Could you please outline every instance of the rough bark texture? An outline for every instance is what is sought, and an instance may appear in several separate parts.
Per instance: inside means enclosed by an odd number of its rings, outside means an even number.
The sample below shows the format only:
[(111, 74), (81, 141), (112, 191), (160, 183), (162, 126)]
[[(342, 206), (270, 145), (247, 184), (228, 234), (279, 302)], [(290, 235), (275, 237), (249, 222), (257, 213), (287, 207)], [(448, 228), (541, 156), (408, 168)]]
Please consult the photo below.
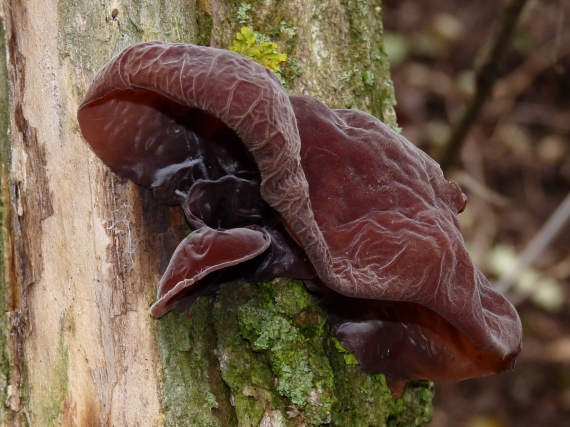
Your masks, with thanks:
[(55, 1), (3, 0), (1, 48), (8, 60), (0, 63), (0, 309), (0, 421), (7, 426), (34, 425), (200, 426), (313, 425), (419, 425), (430, 418), (431, 387), (424, 383), (408, 384), (401, 399), (393, 400), (382, 375), (366, 375), (334, 346), (322, 313), (300, 283), (280, 279), (266, 285), (230, 284), (222, 287), (220, 295), (201, 298), (187, 314), (170, 314), (157, 321), (147, 311), (155, 296), (155, 286), (176, 245), (187, 231), (180, 209), (159, 204), (148, 191), (116, 178), (94, 155), (79, 134), (75, 117), (77, 106), (94, 72), (116, 53), (132, 43), (153, 39), (206, 44), (228, 48), (241, 25), (247, 25), (276, 41), (289, 58), (281, 74), (290, 91), (313, 95), (334, 107), (356, 107), (373, 113), (394, 126), (392, 91), (381, 43), (381, 8), (373, 0), (264, 2), (182, 1)]

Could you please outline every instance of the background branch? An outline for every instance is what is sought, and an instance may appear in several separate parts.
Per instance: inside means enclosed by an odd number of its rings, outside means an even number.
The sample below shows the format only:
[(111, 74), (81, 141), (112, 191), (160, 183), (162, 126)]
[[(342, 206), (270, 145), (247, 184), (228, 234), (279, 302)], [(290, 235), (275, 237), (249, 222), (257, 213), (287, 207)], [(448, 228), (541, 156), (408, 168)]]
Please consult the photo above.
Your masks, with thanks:
[(528, 0), (507, 0), (498, 20), (496, 31), (488, 44), (484, 49), (481, 62), (477, 69), (475, 81), (475, 91), (453, 129), (450, 136), (446, 142), (438, 161), (445, 172), (452, 165), (458, 155), (467, 133), (477, 118), (481, 109), (489, 95), (499, 73), (503, 58), (516, 28), (518, 19)]

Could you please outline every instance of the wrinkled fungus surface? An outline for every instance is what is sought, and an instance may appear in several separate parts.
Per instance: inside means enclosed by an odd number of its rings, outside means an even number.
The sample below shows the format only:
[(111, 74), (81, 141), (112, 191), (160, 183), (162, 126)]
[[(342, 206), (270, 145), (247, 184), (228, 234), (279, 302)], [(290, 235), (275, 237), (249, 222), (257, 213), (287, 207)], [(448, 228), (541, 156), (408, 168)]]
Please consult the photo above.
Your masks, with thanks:
[(192, 45), (149, 42), (130, 47), (109, 62), (95, 77), (80, 107), (78, 118), (83, 135), (95, 152), (116, 174), (153, 189), (156, 198), (170, 204), (181, 204), (194, 231), (180, 244), (159, 284), (157, 301), (150, 310), (156, 316), (186, 309), (199, 295), (215, 290), (221, 283), (240, 278), (253, 282), (269, 280), (280, 275), (303, 280), (318, 296), (328, 315), (329, 324), (344, 347), (353, 352), (366, 371), (384, 373), (391, 379), (455, 380), (511, 369), (520, 350), (521, 326), (516, 311), (472, 264), (460, 233), (457, 216), (464, 208), (467, 200), (457, 185), (445, 180), (438, 165), (418, 148), (370, 115), (356, 110), (333, 110), (310, 96), (287, 95), (276, 77), (267, 69), (233, 52)]

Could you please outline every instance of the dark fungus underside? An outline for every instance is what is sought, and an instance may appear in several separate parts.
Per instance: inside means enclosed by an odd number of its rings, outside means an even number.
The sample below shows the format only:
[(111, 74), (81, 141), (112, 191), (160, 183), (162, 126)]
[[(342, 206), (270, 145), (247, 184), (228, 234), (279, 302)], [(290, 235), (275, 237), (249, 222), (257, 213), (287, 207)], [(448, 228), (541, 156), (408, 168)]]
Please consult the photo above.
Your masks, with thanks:
[(394, 379), (454, 380), (511, 369), (520, 350), (521, 328), (517, 313), (507, 300), (493, 290), (484, 276), (474, 267), (466, 251), (456, 217), (464, 208), (466, 199), (456, 184), (445, 181), (437, 164), (415, 146), (370, 115), (356, 110), (332, 110), (312, 97), (286, 94), (277, 79), (265, 68), (231, 52), (206, 47), (152, 42), (133, 46), (114, 58), (97, 74), (80, 107), (78, 117), (82, 132), (96, 153), (115, 173), (153, 189), (157, 198), (171, 204), (182, 203), (189, 222), (197, 229), (179, 245), (158, 287), (158, 299), (150, 311), (157, 316), (186, 309), (199, 295), (215, 290), (220, 283), (241, 278), (251, 281), (264, 281), (280, 275), (302, 279), (319, 295), (331, 327), (342, 344), (354, 353), (366, 371), (381, 372)]

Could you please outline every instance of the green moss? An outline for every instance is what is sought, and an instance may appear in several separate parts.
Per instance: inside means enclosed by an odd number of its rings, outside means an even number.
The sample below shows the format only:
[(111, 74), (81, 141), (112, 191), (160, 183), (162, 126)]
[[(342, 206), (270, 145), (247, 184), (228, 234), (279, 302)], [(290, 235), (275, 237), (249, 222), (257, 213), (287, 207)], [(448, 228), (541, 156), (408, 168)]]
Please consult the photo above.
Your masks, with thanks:
[(355, 356), (342, 346), (338, 340), (334, 337), (332, 339), (334, 343), (336, 350), (337, 350), (342, 354), (346, 364), (349, 365), (359, 365), (359, 363)]
[[(274, 70), (287, 90), (291, 82), (301, 74), (301, 68), (298, 59), (290, 55), (298, 41), (298, 28), (290, 24), (294, 7), (286, 2), (278, 2), (274, 4), (268, 4), (262, 1), (254, 0), (248, 2), (230, 2), (229, 6), (234, 24), (239, 26), (240, 32), (246, 24), (256, 39), (256, 44), (267, 43), (266, 47), (269, 54), (279, 55), (279, 57), (271, 60), (272, 65), (267, 67)], [(235, 39), (226, 46), (242, 54), (259, 63), (259, 53), (247, 54), (248, 47), (240, 41), (241, 46), (235, 46)], [(271, 51), (267, 48), (270, 46), (274, 47)], [(277, 70), (273, 64), (278, 65)], [(250, 40), (250, 36), (245, 36)]]
[(277, 389), (281, 395), (288, 398), (297, 410), (301, 412), (307, 424), (316, 425), (330, 421), (334, 393), (333, 374), (326, 355), (322, 351), (322, 341), (325, 334), (323, 314), (315, 306), (310, 296), (300, 282), (284, 279), (278, 279), (268, 284), (261, 285), (262, 296), (241, 307), (238, 312), (241, 333), (250, 343), (254, 350), (264, 352), (278, 381)]
[[(253, 351), (247, 341), (241, 337), (237, 313), (239, 308), (253, 299), (257, 299), (260, 295), (258, 286), (241, 282), (237, 282), (222, 286), (213, 312), (214, 324), (217, 334), (217, 351), (222, 377), (230, 390), (237, 418), (240, 426), (257, 426), (261, 424), (263, 418), (267, 416), (268, 408), (272, 411), (273, 417), (281, 417), (286, 420), (285, 413), (286, 402), (281, 399), (276, 389), (272, 370), (264, 355)], [(267, 303), (261, 299), (262, 304)]]
[[(357, 108), (375, 115), (392, 127), (397, 128), (394, 110), (395, 99), (389, 73), (389, 64), (382, 45), (382, 11), (379, 0), (344, 0), (334, 5), (324, 3), (315, 5), (312, 16), (300, 18), (294, 2), (265, 2), (258, 0), (248, 1), (230, 1), (228, 5), (230, 12), (226, 19), (231, 20), (233, 32), (246, 25), (256, 34), (261, 34), (279, 46), (279, 51), (287, 55), (287, 61), (280, 64), (279, 76), (286, 89), (294, 93), (302, 92), (316, 97), (333, 108)], [(229, 48), (234, 41), (226, 38), (225, 46)]]
[(196, 42), (198, 45), (207, 46), (211, 45), (211, 41), (213, 30), (213, 18), (211, 14), (204, 10), (201, 10), (197, 18), (197, 27), (198, 33)]
[(338, 400), (333, 408), (332, 426), (353, 426), (357, 427), (380, 426), (386, 426), (386, 422), (391, 415), (398, 410), (383, 375), (369, 375), (363, 372), (359, 365), (347, 365), (344, 357), (345, 353), (338, 351), (332, 336), (328, 347), (329, 359), (335, 374), (334, 380), (337, 391)]
[(433, 410), (432, 401), (434, 392), (433, 388), (433, 384), (427, 381), (413, 381), (406, 384), (402, 397), (396, 400), (395, 412), (391, 416), (388, 423), (388, 427), (397, 427), (420, 426), (430, 422), (433, 417)]
[[(156, 322), (159, 342), (158, 346), (163, 368), (162, 405), (165, 416), (165, 425), (180, 426), (232, 426), (231, 417), (227, 420), (227, 415), (221, 421), (217, 416), (216, 410), (222, 402), (228, 400), (228, 396), (218, 392), (221, 396), (216, 396), (209, 373), (218, 370), (217, 361), (214, 355), (214, 348), (212, 342), (215, 337), (211, 328), (210, 315), (213, 303), (212, 298), (200, 298), (192, 307), (188, 314), (170, 313)], [(207, 383), (211, 388), (203, 386)]]
[(343, 95), (341, 99), (344, 103), (344, 107), (361, 109), (375, 115), (393, 128), (397, 127), (394, 109), (395, 99), (392, 82), (389, 77), (389, 64), (383, 47), (382, 36), (382, 10), (379, 3), (367, 0), (342, 0), (350, 28), (346, 61), (344, 65), (344, 71), (339, 74), (339, 81), (341, 86), (349, 90), (342, 90)]
[(401, 398), (394, 399), (383, 374), (370, 375), (363, 372), (359, 365), (347, 364), (345, 357), (349, 354), (332, 335), (328, 346), (328, 356), (335, 375), (335, 385), (338, 399), (333, 408), (332, 426), (351, 426), (360, 427), (379, 426), (402, 427), (423, 425), (431, 420), (432, 414), (431, 400), (433, 395), (433, 385), (426, 381), (418, 381), (407, 383)]
[[(171, 314), (158, 321), (161, 339), (160, 346), (165, 375), (163, 402), (167, 425), (216, 425), (253, 427), (272, 420), (273, 425), (291, 426), (299, 424), (314, 426), (329, 423), (334, 426), (395, 426), (420, 425), (431, 417), (431, 385), (424, 382), (411, 383), (406, 389), (402, 398), (394, 400), (383, 375), (367, 375), (357, 365), (347, 364), (345, 356), (350, 355), (332, 336), (326, 324), (324, 315), (302, 283), (287, 279), (277, 279), (271, 282), (257, 285), (235, 282), (222, 285), (217, 297), (201, 297), (192, 307), (189, 320), (185, 315)], [(231, 401), (233, 414), (222, 423), (213, 416), (224, 401), (224, 395), (202, 386), (212, 382), (209, 376), (219, 371), (227, 388), (225, 401)]]

